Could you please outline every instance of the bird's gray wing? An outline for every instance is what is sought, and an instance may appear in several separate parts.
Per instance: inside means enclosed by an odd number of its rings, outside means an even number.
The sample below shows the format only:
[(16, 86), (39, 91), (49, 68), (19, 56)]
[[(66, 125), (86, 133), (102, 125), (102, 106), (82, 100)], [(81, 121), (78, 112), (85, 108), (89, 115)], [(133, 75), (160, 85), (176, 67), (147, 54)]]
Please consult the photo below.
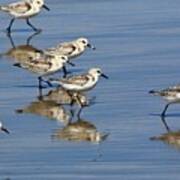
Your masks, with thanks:
[(86, 75), (79, 75), (70, 77), (62, 79), (61, 78), (61, 82), (67, 84), (71, 84), (82, 85), (86, 84), (89, 79), (90, 78)]
[(13, 11), (17, 13), (25, 13), (31, 9), (31, 5), (29, 3), (25, 2), (20, 2), (16, 3), (12, 3), (7, 6), (7, 8), (9, 11)]
[(42, 74), (40, 73), (45, 73), (51, 68), (52, 64), (50, 61), (39, 61), (39, 58), (38, 60), (34, 60), (28, 61), (24, 63), (22, 63), (21, 62), (20, 67), (28, 70), (35, 73)]
[(59, 54), (60, 54), (64, 55), (69, 56), (76, 50), (76, 46), (72, 45), (74, 44), (68, 43), (63, 43), (58, 45), (54, 48), (47, 49), (47, 51), (51, 53), (56, 52)]

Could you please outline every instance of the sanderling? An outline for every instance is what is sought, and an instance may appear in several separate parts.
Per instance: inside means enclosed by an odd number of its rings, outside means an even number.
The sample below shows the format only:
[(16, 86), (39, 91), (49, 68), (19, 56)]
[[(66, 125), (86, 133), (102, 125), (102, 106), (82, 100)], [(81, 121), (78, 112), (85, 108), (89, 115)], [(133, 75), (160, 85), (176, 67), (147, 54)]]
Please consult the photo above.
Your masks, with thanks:
[(1, 121), (0, 123), (0, 130), (5, 132), (5, 133), (9, 134), (9, 132), (3, 125)]
[(29, 20), (29, 18), (30, 18), (36, 15), (40, 12), (41, 8), (44, 8), (49, 11), (50, 9), (44, 4), (44, 0), (23, 0), (25, 1), (21, 1), (13, 3), (6, 5), (2, 5), (0, 6), (0, 10), (8, 13), (12, 16), (13, 16), (12, 20), (11, 20), (9, 25), (7, 29), (7, 31), (10, 35), (11, 31), (11, 28), (16, 18), (17, 19), (26, 19), (27, 24), (35, 31), (38, 31), (38, 29), (31, 24)]
[(103, 74), (101, 69), (99, 68), (91, 68), (88, 72), (88, 73), (81, 75), (70, 76), (70, 77), (59, 79), (60, 80), (54, 79), (50, 79), (50, 82), (58, 84), (63, 88), (68, 91), (77, 92), (87, 91), (92, 89), (93, 88), (94, 88), (98, 81), (100, 76), (101, 76), (107, 79), (108, 77), (104, 74)]
[(24, 69), (26, 69), (34, 73), (39, 75), (38, 79), (39, 81), (39, 89), (43, 88), (42, 87), (42, 84), (41, 84), (43, 81), (50, 85), (50, 83), (44, 80), (42, 77), (44, 77), (54, 73), (62, 69), (62, 67), (66, 64), (64, 63), (68, 63), (68, 59), (67, 56), (59, 55), (60, 56), (46, 55), (41, 55), (43, 56), (36, 58), (38, 59), (31, 59), (30, 57), (30, 60), (25, 62), (26, 63), (15, 63), (14, 66), (20, 67)]
[(88, 39), (86, 38), (80, 37), (82, 38), (79, 38), (75, 40), (67, 42), (61, 43), (55, 47), (54, 48), (50, 48), (44, 51), (47, 53), (53, 54), (57, 54), (64, 55), (68, 56), (69, 59), (74, 58), (80, 55), (85, 51), (87, 47), (92, 48), (94, 51), (95, 49), (95, 47), (90, 44)]
[(177, 86), (169, 87), (169, 88), (158, 91), (154, 90), (149, 91), (150, 94), (157, 95), (162, 97), (168, 102), (165, 107), (162, 113), (161, 112), (161, 116), (165, 116), (165, 114), (170, 104), (179, 103), (180, 103), (180, 85), (175, 85)]
[[(109, 78), (104, 74), (103, 74), (100, 68), (91, 68), (88, 72), (88, 73), (82, 75), (78, 75), (65, 78), (59, 79), (52, 79), (48, 80), (52, 83), (55, 83), (59, 85), (68, 92), (70, 96), (74, 96), (77, 94), (74, 92), (81, 92), (88, 91), (95, 87), (98, 81), (100, 76), (104, 77), (105, 78)], [(82, 103), (78, 96), (76, 96), (77, 101), (78, 101), (81, 108), (80, 109), (78, 113), (78, 117), (80, 117), (81, 112), (84, 107), (89, 106), (82, 104)], [(74, 98), (76, 98), (75, 97), (71, 97)]]
[[(95, 47), (88, 42), (90, 41), (86, 38), (82, 37), (80, 38), (79, 38), (75, 40), (71, 41), (58, 44), (56, 47), (50, 48), (45, 50), (45, 53), (52, 54), (56, 54), (65, 55), (70, 59), (74, 58), (81, 55), (87, 48), (88, 47), (94, 50), (95, 50)], [(65, 67), (64, 66), (64, 70), (65, 74), (67, 72)]]

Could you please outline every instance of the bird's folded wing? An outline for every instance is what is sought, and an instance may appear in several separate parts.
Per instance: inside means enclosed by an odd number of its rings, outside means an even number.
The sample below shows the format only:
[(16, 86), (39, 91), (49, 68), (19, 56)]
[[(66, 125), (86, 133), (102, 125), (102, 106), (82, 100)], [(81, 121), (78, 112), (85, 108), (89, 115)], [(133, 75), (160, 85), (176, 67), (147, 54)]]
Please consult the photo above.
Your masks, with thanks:
[(80, 75), (78, 76), (73, 76), (65, 79), (61, 79), (62, 84), (63, 83), (70, 84), (78, 85), (82, 85), (86, 84), (89, 79), (89, 77), (87, 76)]
[(180, 85), (175, 85), (177, 86), (173, 86), (163, 90), (159, 91), (159, 94), (162, 96), (176, 96), (177, 93), (180, 93)]
[(8, 9), (11, 11), (13, 11), (17, 13), (25, 13), (31, 9), (31, 7), (29, 3), (25, 2), (19, 2), (17, 3), (13, 3), (8, 6)]
[(163, 90), (159, 93), (163, 94), (167, 94), (169, 93), (176, 92), (174, 93), (180, 92), (180, 85), (175, 85), (177, 86), (173, 86)]
[(76, 48), (73, 44), (69, 44), (63, 43), (65, 44), (59, 44), (56, 48), (58, 52), (63, 54), (64, 55), (71, 55), (76, 49)]
[(175, 90), (173, 91), (179, 91), (180, 93), (180, 85), (179, 84), (175, 86), (169, 88), (169, 90), (173, 90), (171, 91)]
[(21, 67), (25, 69), (28, 69), (30, 71), (40, 73), (44, 73), (46, 72), (51, 68), (52, 64), (51, 62), (44, 61), (32, 60), (31, 61), (24, 63), (21, 64)]

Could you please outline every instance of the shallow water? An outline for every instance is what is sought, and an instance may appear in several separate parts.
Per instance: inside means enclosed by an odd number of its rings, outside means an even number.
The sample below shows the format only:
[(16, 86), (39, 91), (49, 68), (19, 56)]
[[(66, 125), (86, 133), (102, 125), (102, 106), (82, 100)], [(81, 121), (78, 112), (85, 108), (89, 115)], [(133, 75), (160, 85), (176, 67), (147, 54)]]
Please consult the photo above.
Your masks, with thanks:
[[(180, 160), (178, 147), (159, 141), (151, 141), (150, 138), (167, 132), (159, 116), (165, 103), (159, 99), (148, 95), (148, 91), (155, 88), (160, 89), (179, 82), (180, 35), (180, 13), (179, 8), (180, 2), (167, 0), (162, 1), (158, 0), (145, 1), (141, 0), (114, 0), (110, 1), (106, 0), (71, 0), (67, 1), (51, 0), (45, 0), (51, 9), (50, 13), (43, 10), (42, 14), (32, 20), (35, 25), (43, 29), (42, 33), (34, 37), (30, 44), (39, 49), (50, 47), (60, 42), (74, 39), (80, 36), (87, 36), (96, 47), (96, 51), (89, 50), (75, 61), (76, 67), (69, 69), (74, 73), (85, 72), (89, 67), (99, 66), (111, 78), (107, 81), (102, 79), (89, 96), (96, 96), (95, 104), (83, 110), (82, 115), (83, 119), (95, 125), (100, 132), (109, 133), (107, 139), (101, 143), (64, 141), (59, 139), (52, 139), (52, 135), (59, 129), (64, 127), (63, 123), (45, 116), (30, 113), (16, 114), (16, 110), (29, 106), (32, 102), (37, 101), (38, 92), (36, 76), (13, 66), (13, 60), (8, 57), (1, 57), (0, 62), (1, 69), (0, 98), (0, 115), (2, 120), (11, 133), (8, 135), (0, 133), (0, 179), (22, 180), (20, 179), (45, 179), (49, 180), (58, 179), (120, 179), (124, 180), (179, 179)], [(33, 32), (26, 26), (25, 22), (17, 21), (14, 26), (13, 39), (16, 46), (26, 44), (26, 40)], [(176, 105), (169, 108), (166, 120), (172, 131), (180, 130), (180, 106)], [(8, 17), (1, 12), (0, 52), (4, 53), (12, 48), (9, 40), (3, 32), (9, 21)], [(51, 89), (45, 89), (43, 93), (47, 94)], [(3, 0), (4, 4), (9, 1)]]

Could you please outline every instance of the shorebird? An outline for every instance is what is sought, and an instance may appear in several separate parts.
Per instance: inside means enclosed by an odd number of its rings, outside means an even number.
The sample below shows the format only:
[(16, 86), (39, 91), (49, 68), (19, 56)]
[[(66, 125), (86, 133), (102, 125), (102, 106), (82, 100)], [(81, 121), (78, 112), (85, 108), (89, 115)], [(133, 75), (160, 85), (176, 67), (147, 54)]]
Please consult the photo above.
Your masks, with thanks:
[(0, 6), (0, 10), (6, 12), (13, 17), (11, 20), (9, 25), (6, 30), (7, 30), (8, 34), (12, 33), (11, 32), (11, 28), (13, 24), (16, 19), (25, 19), (27, 24), (35, 31), (38, 31), (38, 29), (30, 23), (29, 18), (30, 18), (36, 15), (40, 12), (42, 8), (44, 8), (49, 11), (50, 9), (44, 4), (44, 0), (23, 0), (25, 1), (20, 1), (6, 5), (2, 5)]
[[(99, 68), (91, 68), (86, 74), (71, 76), (66, 78), (58, 79), (50, 79), (51, 84), (52, 83), (55, 83), (59, 85), (68, 92), (70, 96), (74, 96), (76, 91), (77, 93), (81, 92), (85, 92), (90, 90), (95, 87), (98, 82), (98, 81), (100, 77), (101, 76), (107, 79), (108, 77), (104, 74), (103, 74), (101, 69)], [(76, 98), (79, 103), (79, 104), (81, 107), (78, 113), (78, 117), (80, 117), (80, 115), (84, 106), (85, 108), (87, 105), (82, 104), (81, 100), (77, 96)]]
[(30, 60), (25, 62), (26, 63), (16, 63), (13, 65), (21, 68), (26, 69), (31, 72), (40, 75), (38, 76), (39, 84), (39, 89), (42, 89), (42, 82), (46, 82), (50, 87), (51, 84), (49, 82), (44, 80), (43, 77), (47, 76), (56, 72), (62, 69), (66, 62), (67, 63), (68, 63), (68, 59), (67, 56), (59, 55), (60, 56), (47, 55), (43, 55), (35, 59), (31, 59), (30, 57)]
[(86, 38), (83, 37), (79, 38), (75, 40), (67, 42), (64, 42), (59, 44), (55, 47), (50, 48), (45, 50), (46, 53), (55, 54), (65, 55), (68, 56), (69, 59), (74, 58), (80, 55), (85, 51), (87, 47), (92, 49), (95, 50), (95, 47), (88, 42), (90, 41)]
[(160, 90), (159, 91), (153, 90), (149, 91), (149, 93), (155, 95), (160, 96), (168, 102), (164, 108), (164, 109), (161, 114), (161, 116), (165, 116), (167, 110), (169, 106), (169, 105), (177, 103), (180, 103), (180, 85), (175, 85), (177, 86), (170, 87), (166, 89)]
[[(92, 45), (90, 44), (88, 39), (84, 37), (81, 37), (77, 39), (72, 41), (64, 42), (59, 44), (55, 47), (50, 48), (45, 50), (45, 53), (52, 54), (66, 55), (69, 59), (72, 59), (79, 56), (84, 53), (87, 48), (90, 48), (94, 50), (97, 49)], [(67, 71), (65, 67), (64, 68), (64, 72), (67, 73)]]
[(9, 134), (9, 132), (3, 125), (1, 121), (0, 123), (0, 130), (5, 132), (5, 133)]
[(105, 75), (100, 68), (91, 68), (86, 74), (71, 76), (70, 76), (66, 78), (58, 79), (50, 79), (50, 82), (55, 83), (59, 85), (64, 89), (68, 91), (77, 92), (89, 91), (90, 90), (95, 87), (98, 82), (100, 76), (104, 77), (104, 78), (108, 79), (108, 76)]

